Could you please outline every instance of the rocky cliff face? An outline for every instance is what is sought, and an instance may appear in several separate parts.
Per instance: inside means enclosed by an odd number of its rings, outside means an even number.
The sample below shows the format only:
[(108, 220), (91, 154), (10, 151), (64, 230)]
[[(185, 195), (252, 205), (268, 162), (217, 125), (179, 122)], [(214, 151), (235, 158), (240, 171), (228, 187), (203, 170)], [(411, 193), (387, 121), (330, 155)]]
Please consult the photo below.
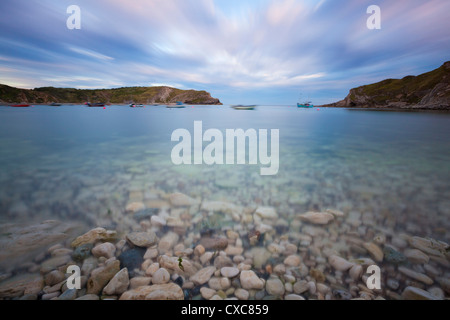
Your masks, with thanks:
[(380, 108), (428, 109), (450, 109), (450, 61), (444, 63), (441, 67), (433, 71), (416, 76), (408, 76), (401, 79), (389, 79), (373, 84), (351, 89), (347, 97), (343, 100), (327, 106), (334, 107)]
[(115, 104), (128, 103), (134, 103), (151, 104), (155, 103), (164, 104), (175, 103), (178, 101), (188, 104), (212, 104), (216, 105), (221, 104), (220, 100), (212, 97), (207, 91), (184, 90), (168, 87), (129, 87), (113, 89), (83, 90), (68, 88), (58, 88), (48, 87), (31, 89), (20, 89), (4, 85), (0, 85), (0, 103), (6, 104), (11, 103), (27, 103), (31, 104), (36, 103), (50, 103), (54, 102), (65, 103), (70, 103), (99, 102)]

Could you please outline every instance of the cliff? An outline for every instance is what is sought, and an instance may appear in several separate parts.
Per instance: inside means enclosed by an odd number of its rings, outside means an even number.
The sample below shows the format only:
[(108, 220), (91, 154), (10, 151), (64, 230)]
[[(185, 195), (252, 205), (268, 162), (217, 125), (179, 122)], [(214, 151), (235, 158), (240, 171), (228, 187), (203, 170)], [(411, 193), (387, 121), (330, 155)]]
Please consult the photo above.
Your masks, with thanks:
[(31, 89), (20, 89), (0, 84), (0, 103), (4, 104), (13, 103), (27, 103), (31, 104), (36, 103), (43, 103), (42, 104), (55, 102), (60, 103), (70, 103), (99, 102), (115, 104), (129, 103), (156, 104), (162, 104), (175, 103), (178, 101), (188, 104), (221, 104), (219, 99), (213, 98), (207, 91), (184, 90), (168, 87), (128, 87), (112, 89), (99, 89), (91, 90), (67, 88), (62, 88), (46, 87)]
[(417, 109), (441, 109), (450, 110), (450, 61), (444, 63), (441, 67), (430, 72), (415, 76), (407, 76), (402, 79), (389, 79), (373, 84), (367, 85), (352, 89), (344, 100), (328, 105), (324, 105), (324, 107), (344, 107), (367, 108)]

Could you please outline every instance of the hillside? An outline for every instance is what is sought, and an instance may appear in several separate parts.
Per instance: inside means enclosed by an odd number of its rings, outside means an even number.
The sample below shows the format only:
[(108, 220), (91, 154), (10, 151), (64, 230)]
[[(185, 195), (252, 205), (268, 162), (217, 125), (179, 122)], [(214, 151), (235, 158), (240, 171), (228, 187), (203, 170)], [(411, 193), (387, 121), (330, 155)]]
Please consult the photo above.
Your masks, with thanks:
[(219, 99), (213, 98), (207, 91), (184, 90), (168, 87), (127, 87), (112, 89), (98, 89), (90, 90), (82, 89), (64, 88), (44, 87), (32, 89), (20, 89), (0, 84), (0, 103), (4, 104), (13, 103), (50, 103), (54, 102), (61, 103), (72, 103), (99, 102), (115, 104), (130, 103), (155, 104), (160, 104), (175, 103), (179, 101), (189, 104), (221, 104)]
[(450, 61), (444, 63), (441, 67), (430, 72), (415, 76), (407, 76), (402, 79), (388, 79), (380, 82), (351, 89), (347, 97), (343, 100), (323, 107), (345, 107), (368, 108), (384, 108), (417, 109), (450, 109)]

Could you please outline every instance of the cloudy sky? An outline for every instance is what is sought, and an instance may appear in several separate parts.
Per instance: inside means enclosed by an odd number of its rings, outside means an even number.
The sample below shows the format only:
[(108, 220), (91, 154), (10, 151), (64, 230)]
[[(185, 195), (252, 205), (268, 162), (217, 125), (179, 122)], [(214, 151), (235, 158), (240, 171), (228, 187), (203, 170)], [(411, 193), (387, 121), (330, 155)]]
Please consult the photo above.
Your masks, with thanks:
[[(351, 88), (389, 78), (400, 78), (407, 75), (415, 75), (435, 69), (450, 59), (450, 0), (442, 0), (189, 0), (0, 0), (0, 83), (25, 88), (45, 86), (87, 88), (110, 88), (126, 86), (166, 85), (186, 89), (206, 90), (224, 103), (294, 104), (300, 99), (309, 99), (318, 105), (343, 99)], [(81, 30), (69, 30), (65, 24), (69, 16), (66, 9), (71, 5), (78, 5), (81, 10)], [(366, 23), (370, 15), (366, 10), (371, 4), (381, 7), (381, 30), (368, 30)]]

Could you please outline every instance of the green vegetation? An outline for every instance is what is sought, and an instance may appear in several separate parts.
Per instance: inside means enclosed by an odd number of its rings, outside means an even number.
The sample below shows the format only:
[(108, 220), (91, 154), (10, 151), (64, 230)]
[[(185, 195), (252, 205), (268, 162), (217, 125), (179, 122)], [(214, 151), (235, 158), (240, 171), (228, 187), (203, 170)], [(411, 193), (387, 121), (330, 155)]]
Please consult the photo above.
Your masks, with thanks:
[(32, 89), (20, 89), (0, 84), (0, 102), (5, 103), (19, 103), (23, 102), (30, 103), (50, 103), (54, 102), (63, 103), (79, 103), (90, 102), (94, 103), (98, 102), (116, 104), (128, 103), (159, 104), (173, 103), (180, 101), (189, 104), (220, 104), (219, 100), (211, 97), (209, 93), (205, 91), (185, 90), (167, 87), (126, 87), (111, 89), (97, 89), (89, 90), (69, 88), (44, 87)]

